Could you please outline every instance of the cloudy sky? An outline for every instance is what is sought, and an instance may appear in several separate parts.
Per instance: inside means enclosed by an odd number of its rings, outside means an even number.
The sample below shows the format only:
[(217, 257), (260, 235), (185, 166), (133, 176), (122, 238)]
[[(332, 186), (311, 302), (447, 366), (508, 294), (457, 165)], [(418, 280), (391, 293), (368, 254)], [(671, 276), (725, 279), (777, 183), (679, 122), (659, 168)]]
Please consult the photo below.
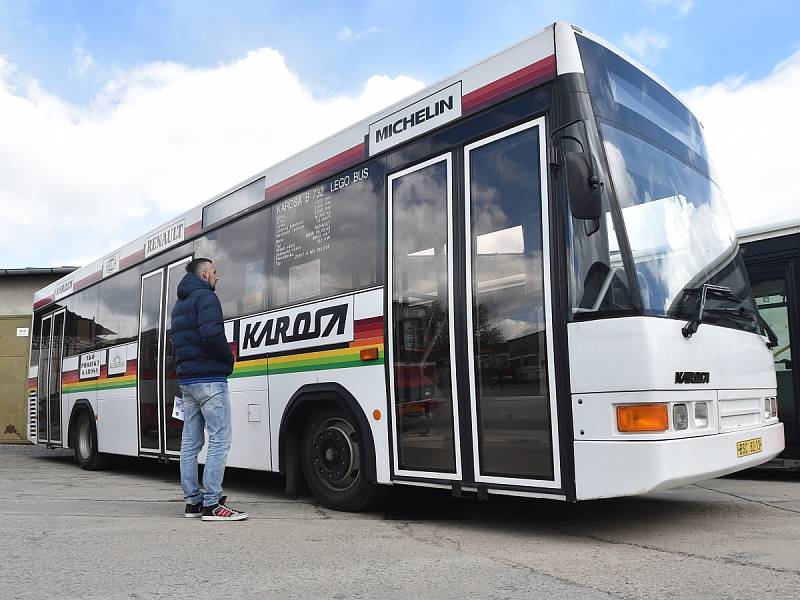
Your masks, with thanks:
[(0, 207), (3, 225), (0, 241), (0, 268), (86, 263), (258, 171), (402, 97), (506, 47), (557, 20), (573, 21), (623, 48), (681, 93), (704, 124), (711, 152), (738, 228), (800, 218), (800, 186), (786, 175), (798, 171), (796, 140), (800, 138), (800, 32), (800, 3), (790, 1), (731, 2), (720, 0), (568, 0), (488, 3), (484, 1), (254, 2), (51, 0), (0, 0)]

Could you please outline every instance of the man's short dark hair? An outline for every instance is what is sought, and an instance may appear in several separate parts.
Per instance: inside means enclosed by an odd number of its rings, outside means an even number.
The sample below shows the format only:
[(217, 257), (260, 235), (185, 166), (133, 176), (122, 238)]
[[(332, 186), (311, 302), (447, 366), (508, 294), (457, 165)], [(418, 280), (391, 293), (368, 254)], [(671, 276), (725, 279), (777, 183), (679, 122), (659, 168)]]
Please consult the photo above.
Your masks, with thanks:
[(187, 273), (191, 273), (198, 276), (202, 270), (205, 264), (211, 264), (212, 260), (208, 258), (195, 258), (186, 265), (186, 269)]

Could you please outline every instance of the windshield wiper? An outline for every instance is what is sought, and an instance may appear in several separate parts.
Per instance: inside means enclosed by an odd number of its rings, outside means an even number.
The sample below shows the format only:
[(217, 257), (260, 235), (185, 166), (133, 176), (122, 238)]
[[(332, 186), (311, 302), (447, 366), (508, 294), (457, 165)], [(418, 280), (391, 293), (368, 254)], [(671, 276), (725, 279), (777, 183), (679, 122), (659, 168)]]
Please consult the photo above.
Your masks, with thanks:
[(758, 321), (763, 327), (766, 333), (769, 340), (766, 345), (770, 350), (778, 346), (778, 340), (777, 336), (774, 331), (759, 312), (756, 316)]
[(702, 321), (703, 316), (707, 299), (710, 294), (718, 298), (738, 302), (742, 301), (737, 296), (733, 294), (731, 288), (724, 286), (713, 285), (706, 283), (700, 287), (694, 288), (687, 288), (683, 293), (695, 293), (700, 292), (701, 296), (698, 305), (697, 313), (681, 330), (683, 336), (687, 339), (691, 338), (694, 333), (696, 333)]

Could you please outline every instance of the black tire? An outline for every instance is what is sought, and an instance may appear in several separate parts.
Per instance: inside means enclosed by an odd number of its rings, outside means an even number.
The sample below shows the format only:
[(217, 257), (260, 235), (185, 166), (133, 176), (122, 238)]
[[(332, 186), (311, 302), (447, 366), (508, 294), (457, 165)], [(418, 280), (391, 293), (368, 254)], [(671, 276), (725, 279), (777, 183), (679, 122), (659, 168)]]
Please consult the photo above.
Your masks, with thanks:
[(339, 511), (358, 512), (374, 507), (384, 496), (385, 488), (368, 480), (365, 469), (365, 458), (363, 436), (356, 421), (352, 416), (334, 408), (328, 408), (314, 412), (305, 424), (302, 441), (302, 465), (305, 478), (310, 490), (323, 506)]
[(96, 426), (91, 414), (86, 410), (82, 410), (77, 416), (74, 426), (75, 428), (73, 438), (75, 462), (84, 470), (99, 470), (108, 466), (109, 460), (108, 456), (98, 452), (97, 435)]

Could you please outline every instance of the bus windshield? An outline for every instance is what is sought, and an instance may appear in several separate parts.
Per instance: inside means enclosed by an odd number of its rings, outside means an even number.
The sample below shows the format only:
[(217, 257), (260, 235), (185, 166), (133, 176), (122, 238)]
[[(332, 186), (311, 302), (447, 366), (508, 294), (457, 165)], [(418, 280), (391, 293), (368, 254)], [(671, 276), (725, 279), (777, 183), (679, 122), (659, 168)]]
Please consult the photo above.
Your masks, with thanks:
[(715, 183), (664, 151), (638, 137), (604, 123), (601, 129), (610, 170), (635, 266), (643, 308), (646, 314), (690, 319), (695, 316), (702, 286), (707, 283), (728, 287), (732, 293), (724, 297), (714, 296), (714, 306), (704, 313), (704, 320), (726, 326), (757, 331), (752, 297), (739, 254), (735, 234), (719, 189)]
[[(582, 55), (589, 65), (586, 71), (614, 194), (622, 219), (616, 224), (625, 228), (625, 236), (608, 235), (611, 264), (622, 264), (617, 238), (626, 239), (644, 314), (690, 320), (697, 318), (705, 286), (712, 285), (722, 290), (707, 296), (702, 322), (754, 332), (761, 332), (749, 283), (739, 251), (734, 229), (720, 190), (711, 175), (700, 124), (678, 100), (652, 79), (602, 46), (585, 39), (582, 44)], [(606, 224), (609, 232), (615, 228), (609, 213)]]

